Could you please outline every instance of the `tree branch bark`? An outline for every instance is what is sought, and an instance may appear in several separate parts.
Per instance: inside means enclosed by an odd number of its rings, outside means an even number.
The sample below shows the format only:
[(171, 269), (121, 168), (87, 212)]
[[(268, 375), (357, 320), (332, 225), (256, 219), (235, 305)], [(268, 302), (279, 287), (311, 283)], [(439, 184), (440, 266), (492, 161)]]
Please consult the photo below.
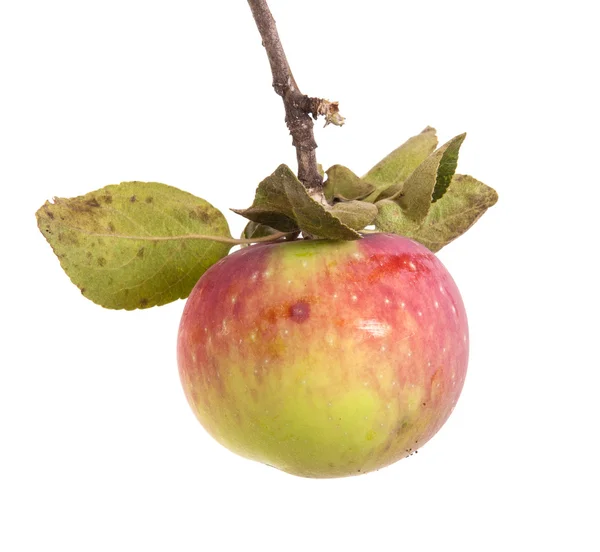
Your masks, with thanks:
[(310, 192), (318, 192), (322, 190), (323, 180), (318, 170), (315, 150), (317, 146), (314, 136), (313, 123), (311, 116), (315, 119), (320, 115), (324, 115), (326, 119), (326, 125), (331, 123), (340, 126), (344, 123), (344, 118), (340, 115), (337, 102), (330, 102), (324, 99), (312, 98), (302, 94), (293, 76), (278, 33), (275, 22), (266, 0), (247, 0), (253, 15), (267, 53), (273, 77), (273, 86), (277, 94), (282, 97), (286, 115), (286, 122), (293, 139), (293, 144), (297, 151), (298, 171), (298, 178)]

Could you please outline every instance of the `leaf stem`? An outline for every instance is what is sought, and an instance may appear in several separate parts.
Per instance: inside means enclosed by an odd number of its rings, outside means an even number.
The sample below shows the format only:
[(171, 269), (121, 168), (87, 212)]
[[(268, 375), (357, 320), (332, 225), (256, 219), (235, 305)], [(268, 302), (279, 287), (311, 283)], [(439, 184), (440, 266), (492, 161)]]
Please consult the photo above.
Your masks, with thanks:
[(298, 232), (278, 232), (268, 236), (246, 239), (229, 238), (221, 236), (213, 236), (197, 234), (189, 234), (169, 236), (134, 236), (111, 233), (86, 233), (87, 235), (95, 237), (125, 239), (143, 241), (150, 241), (154, 242), (163, 241), (194, 240), (201, 240), (212, 241), (237, 245), (243, 245), (257, 243), (265, 243), (274, 242), (280, 239), (295, 235)]
[(267, 53), (273, 77), (273, 86), (277, 94), (282, 97), (286, 114), (286, 122), (292, 136), (297, 153), (298, 169), (298, 178), (310, 192), (321, 192), (323, 185), (323, 179), (319, 172), (315, 152), (317, 145), (314, 138), (313, 123), (310, 114), (315, 119), (320, 115), (324, 115), (326, 119), (326, 125), (330, 123), (341, 126), (345, 119), (340, 115), (337, 102), (330, 102), (324, 99), (312, 98), (302, 94), (294, 78), (278, 33), (275, 22), (266, 0), (247, 0), (253, 15)]

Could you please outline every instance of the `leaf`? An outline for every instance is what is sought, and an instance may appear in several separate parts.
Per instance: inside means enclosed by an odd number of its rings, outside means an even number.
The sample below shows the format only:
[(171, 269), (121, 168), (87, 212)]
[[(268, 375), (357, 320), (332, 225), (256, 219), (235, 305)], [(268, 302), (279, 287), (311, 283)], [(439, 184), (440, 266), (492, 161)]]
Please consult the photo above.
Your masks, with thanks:
[(440, 161), (437, 173), (437, 178), (432, 197), (432, 202), (439, 200), (446, 192), (451, 182), (457, 167), (460, 148), (467, 134), (463, 133), (447, 143), (447, 147)]
[(411, 238), (421, 243), (435, 253), (443, 247), (464, 233), (484, 214), (486, 210), (497, 202), (498, 196), (495, 190), (470, 176), (462, 175), (455, 175), (452, 180), (447, 192), (442, 198), (432, 205), (427, 217), (421, 222), (417, 223), (407, 217), (398, 204), (391, 200), (384, 200), (376, 204), (379, 210), (375, 223), (377, 229), (383, 232), (390, 232)]
[(250, 221), (246, 226), (242, 234), (242, 239), (247, 239), (260, 238), (270, 236), (278, 233), (279, 231), (273, 228), (256, 222)]
[(63, 269), (85, 297), (106, 308), (131, 310), (165, 304), (187, 296), (203, 273), (220, 259), (228, 254), (233, 244), (203, 239), (194, 239), (193, 235), (207, 235), (231, 238), (227, 222), (221, 212), (204, 200), (173, 187), (158, 183), (126, 182), (117, 185), (110, 185), (83, 196), (69, 199), (55, 198), (54, 203), (46, 202), (36, 213), (38, 226), (58, 257)]
[[(255, 207), (253, 206), (247, 209), (231, 209), (234, 213), (241, 215), (249, 220), (265, 226), (270, 227), (282, 232), (292, 232), (300, 230), (297, 221), (285, 215), (272, 210), (272, 208)], [(294, 216), (293, 211), (290, 215)]]
[(403, 183), (412, 173), (435, 149), (438, 142), (435, 129), (431, 127), (427, 127), (418, 135), (410, 138), (398, 148), (392, 152), (370, 170), (362, 179), (373, 184), (377, 187), (365, 200), (373, 202), (395, 195), (401, 188)]
[(300, 229), (305, 233), (316, 237), (339, 240), (353, 240), (362, 237), (356, 231), (345, 225), (328, 211), (325, 206), (314, 200), (294, 174), (286, 165), (280, 165), (275, 172), (260, 183), (257, 189), (253, 204), (249, 209), (233, 211), (251, 220), (277, 229), (277, 230), (289, 232)]
[(334, 199), (349, 200), (358, 200), (363, 198), (374, 190), (375, 186), (363, 180), (346, 167), (341, 165), (334, 165), (326, 171), (328, 177), (324, 184), (324, 195), (329, 202)]
[(400, 193), (390, 199), (395, 199), (410, 219), (419, 222), (425, 218), (431, 206), (433, 194), (439, 179), (445, 184), (447, 178), (451, 178), (454, 173), (458, 156), (458, 151), (466, 135), (462, 134), (452, 139), (428, 156), (426, 160), (418, 166), (405, 182)]
[(356, 230), (360, 230), (373, 223), (378, 213), (378, 208), (374, 204), (363, 201), (354, 200), (352, 201), (344, 201), (336, 203), (330, 208), (330, 212), (337, 218), (341, 220), (345, 225)]
[(285, 232), (292, 232), (299, 229), (292, 206), (287, 196), (284, 183), (286, 179), (297, 179), (287, 166), (281, 165), (275, 172), (266, 178), (258, 185), (252, 206), (247, 209), (232, 209), (232, 211), (250, 220), (276, 229)]

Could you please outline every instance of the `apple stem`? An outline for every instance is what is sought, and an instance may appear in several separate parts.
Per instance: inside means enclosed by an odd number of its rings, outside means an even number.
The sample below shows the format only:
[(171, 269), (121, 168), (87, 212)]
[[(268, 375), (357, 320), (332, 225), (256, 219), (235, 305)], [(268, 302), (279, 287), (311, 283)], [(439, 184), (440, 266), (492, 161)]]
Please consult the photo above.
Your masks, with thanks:
[(313, 122), (310, 115), (316, 120), (319, 115), (325, 116), (326, 121), (325, 125), (332, 124), (339, 126), (343, 125), (344, 119), (339, 113), (338, 103), (322, 99), (310, 97), (302, 94), (293, 76), (278, 33), (275, 21), (269, 8), (266, 0), (247, 0), (253, 15), (267, 53), (273, 77), (273, 86), (277, 94), (282, 97), (286, 114), (286, 123), (293, 139), (293, 144), (297, 151), (298, 171), (298, 177), (310, 193), (323, 191), (323, 179), (319, 171), (315, 151), (317, 145), (314, 137)]

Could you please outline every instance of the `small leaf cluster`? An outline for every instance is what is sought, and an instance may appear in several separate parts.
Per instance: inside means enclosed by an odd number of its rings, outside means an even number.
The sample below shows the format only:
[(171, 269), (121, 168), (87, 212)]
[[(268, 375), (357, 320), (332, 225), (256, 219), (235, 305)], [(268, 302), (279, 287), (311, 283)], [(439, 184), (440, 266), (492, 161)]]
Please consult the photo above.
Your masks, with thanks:
[(468, 230), (498, 198), (493, 189), (469, 176), (455, 174), (459, 151), (465, 135), (459, 135), (438, 148), (435, 129), (428, 127), (387, 156), (361, 178), (340, 164), (327, 169), (323, 191), (311, 194), (287, 166), (281, 165), (258, 185), (253, 203), (248, 209), (233, 210), (249, 220), (241, 240), (232, 239), (226, 219), (221, 212), (203, 199), (168, 185), (150, 182), (127, 182), (108, 186), (82, 196), (68, 199), (58, 198), (44, 204), (36, 213), (39, 228), (57, 256), (63, 269), (85, 297), (106, 308), (125, 309), (149, 308), (187, 297), (203, 273), (227, 254), (235, 244), (296, 238), (356, 240), (372, 229), (410, 237), (435, 252)]
[(469, 229), (488, 208), (497, 202), (497, 194), (493, 189), (469, 176), (455, 174), (460, 148), (465, 138), (465, 133), (455, 137), (439, 147), (435, 130), (429, 126), (418, 135), (412, 137), (378, 163), (363, 177), (358, 176), (345, 166), (335, 165), (327, 169), (322, 196), (311, 197), (290, 169), (283, 165), (259, 184), (252, 207), (234, 211), (252, 221), (244, 231), (244, 236), (263, 235), (277, 231), (301, 233), (312, 238), (343, 240), (359, 239), (366, 228), (373, 226), (376, 230), (410, 237), (436, 252)]

